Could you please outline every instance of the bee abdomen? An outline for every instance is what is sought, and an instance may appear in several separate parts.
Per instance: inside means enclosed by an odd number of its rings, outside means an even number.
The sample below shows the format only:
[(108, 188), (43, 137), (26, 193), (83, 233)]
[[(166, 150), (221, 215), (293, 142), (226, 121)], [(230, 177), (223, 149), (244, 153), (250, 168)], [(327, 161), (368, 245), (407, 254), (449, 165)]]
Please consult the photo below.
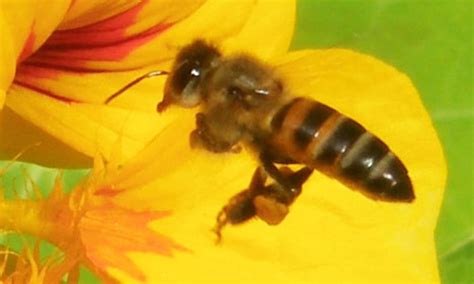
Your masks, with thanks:
[(402, 162), (391, 151), (385, 143), (373, 135), (357, 122), (341, 114), (328, 106), (318, 102), (302, 98), (297, 98), (282, 108), (275, 116), (272, 124), (273, 131), (277, 133), (273, 138), (288, 141), (284, 143), (276, 143), (294, 159), (337, 179), (352, 188), (358, 190), (372, 199), (391, 201), (411, 202), (414, 198), (413, 189), (406, 169)]

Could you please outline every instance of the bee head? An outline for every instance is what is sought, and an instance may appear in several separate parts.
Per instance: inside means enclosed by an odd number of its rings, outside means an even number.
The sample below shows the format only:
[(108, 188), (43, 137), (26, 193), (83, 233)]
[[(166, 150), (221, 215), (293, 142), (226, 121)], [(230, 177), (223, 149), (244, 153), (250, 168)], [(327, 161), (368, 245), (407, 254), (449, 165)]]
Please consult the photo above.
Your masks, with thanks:
[(202, 40), (196, 40), (182, 49), (177, 55), (169, 76), (166, 82), (164, 92), (164, 99), (158, 104), (157, 109), (159, 112), (163, 111), (171, 104), (176, 104), (183, 107), (190, 108), (196, 106), (201, 102), (202, 96), (201, 83), (209, 71), (211, 69), (218, 64), (220, 56), (220, 52), (214, 47)]

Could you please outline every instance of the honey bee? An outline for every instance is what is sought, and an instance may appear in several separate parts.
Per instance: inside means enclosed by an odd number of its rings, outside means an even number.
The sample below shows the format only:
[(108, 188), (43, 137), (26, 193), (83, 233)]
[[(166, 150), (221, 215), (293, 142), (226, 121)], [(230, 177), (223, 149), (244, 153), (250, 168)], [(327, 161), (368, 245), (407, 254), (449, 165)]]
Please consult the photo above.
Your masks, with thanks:
[[(250, 187), (232, 198), (218, 216), (217, 235), (225, 223), (237, 223), (256, 215), (268, 223), (267, 216), (255, 213), (255, 206), (249, 211), (240, 208), (251, 208), (250, 203), (277, 192), (285, 192), (289, 196), (293, 196), (290, 202), (274, 201), (274, 207), (289, 206), (299, 193), (311, 170), (317, 170), (374, 200), (393, 202), (412, 202), (415, 198), (412, 184), (405, 166), (383, 141), (365, 129), (362, 125), (327, 105), (309, 98), (292, 96), (283, 79), (279, 77), (275, 69), (254, 57), (245, 54), (223, 55), (218, 48), (202, 40), (196, 40), (179, 51), (169, 73), (157, 71), (145, 75), (132, 82), (110, 97), (108, 101), (141, 79), (165, 73), (169, 75), (166, 81), (163, 100), (157, 105), (157, 111), (162, 112), (172, 104), (187, 108), (201, 107), (196, 116), (196, 129), (189, 135), (192, 147), (200, 147), (212, 152), (238, 152), (242, 145), (257, 154), (261, 167), (255, 174)], [(276, 166), (289, 164), (302, 164), (304, 171), (288, 172), (288, 168)], [(265, 172), (274, 182), (270, 185), (265, 187), (262, 176)], [(295, 179), (295, 175), (305, 177)]]

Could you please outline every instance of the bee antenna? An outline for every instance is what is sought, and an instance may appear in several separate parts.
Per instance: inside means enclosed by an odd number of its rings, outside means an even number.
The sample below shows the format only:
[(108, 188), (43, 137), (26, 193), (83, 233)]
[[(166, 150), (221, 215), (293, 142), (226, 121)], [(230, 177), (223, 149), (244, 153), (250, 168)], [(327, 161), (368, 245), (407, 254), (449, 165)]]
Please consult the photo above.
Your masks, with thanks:
[(110, 96), (106, 99), (104, 103), (108, 104), (117, 97), (125, 91), (136, 84), (145, 79), (158, 76), (165, 75), (169, 74), (169, 72), (162, 70), (156, 70), (147, 73), (135, 79)]

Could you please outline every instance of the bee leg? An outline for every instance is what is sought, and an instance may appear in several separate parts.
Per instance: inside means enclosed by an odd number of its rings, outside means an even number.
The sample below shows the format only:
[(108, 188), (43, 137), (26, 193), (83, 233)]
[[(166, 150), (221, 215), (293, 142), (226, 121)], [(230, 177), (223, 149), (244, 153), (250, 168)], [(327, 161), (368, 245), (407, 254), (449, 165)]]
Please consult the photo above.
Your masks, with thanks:
[(223, 228), (228, 222), (227, 216), (225, 210), (225, 206), (219, 213), (216, 219), (216, 224), (212, 231), (216, 234), (216, 244), (220, 243), (222, 238), (222, 234), (221, 232)]
[(313, 169), (312, 169), (308, 167), (304, 167), (288, 176), (291, 183), (294, 187), (288, 191), (288, 197), (287, 202), (286, 200), (287, 205), (291, 205), (297, 197), (298, 197), (302, 190), (303, 185), (311, 175), (313, 173)]
[(261, 194), (265, 187), (265, 183), (267, 179), (267, 176), (264, 170), (263, 170), (259, 167), (257, 167), (253, 175), (248, 189), (252, 194), (254, 196), (260, 194)]
[(220, 141), (214, 137), (209, 129), (209, 127), (206, 116), (202, 113), (196, 113), (196, 129), (191, 132), (190, 137), (190, 144), (191, 148), (203, 148), (211, 152), (219, 153), (226, 152), (240, 151), (238, 145), (232, 145), (224, 141)]
[(248, 190), (243, 190), (229, 200), (228, 204), (223, 207), (219, 213), (216, 219), (216, 224), (213, 230), (217, 237), (216, 244), (220, 243), (222, 236), (222, 229), (229, 223), (233, 225), (240, 224), (250, 219), (256, 215), (255, 207), (252, 202), (253, 198), (252, 193)]
[(273, 161), (267, 154), (263, 153), (259, 157), (263, 168), (268, 175), (277, 183), (279, 184), (286, 189), (290, 189), (295, 186), (293, 186), (292, 182), (287, 175), (284, 175), (275, 165)]
[(276, 225), (282, 222), (289, 212), (289, 207), (300, 194), (304, 183), (312, 173), (312, 169), (305, 167), (294, 173), (289, 167), (282, 167), (279, 171), (284, 176), (288, 178), (293, 185), (291, 188), (286, 188), (277, 182), (270, 184), (263, 193), (256, 196), (253, 201), (258, 217), (270, 225)]
[(197, 113), (195, 118), (196, 120), (196, 129), (191, 132), (190, 137), (190, 142), (191, 148), (204, 148), (210, 151), (215, 152), (217, 147), (210, 137), (209, 132), (209, 128), (206, 120), (206, 116), (202, 113)]
[(257, 168), (253, 175), (252, 179), (248, 188), (233, 196), (225, 206), (220, 211), (216, 219), (216, 224), (213, 230), (217, 237), (216, 243), (220, 243), (222, 236), (221, 230), (229, 223), (233, 225), (243, 223), (256, 215), (256, 210), (253, 201), (256, 195), (262, 194), (262, 192), (265, 188), (266, 175), (262, 169)]
[(282, 185), (277, 183), (273, 184), (270, 188), (273, 196), (275, 196), (278, 201), (287, 205), (291, 205), (299, 194), (301, 193), (303, 185), (311, 175), (313, 171), (310, 167), (304, 167), (295, 172), (287, 167), (281, 167), (278, 171), (288, 180), (291, 185), (291, 188), (286, 188)]

